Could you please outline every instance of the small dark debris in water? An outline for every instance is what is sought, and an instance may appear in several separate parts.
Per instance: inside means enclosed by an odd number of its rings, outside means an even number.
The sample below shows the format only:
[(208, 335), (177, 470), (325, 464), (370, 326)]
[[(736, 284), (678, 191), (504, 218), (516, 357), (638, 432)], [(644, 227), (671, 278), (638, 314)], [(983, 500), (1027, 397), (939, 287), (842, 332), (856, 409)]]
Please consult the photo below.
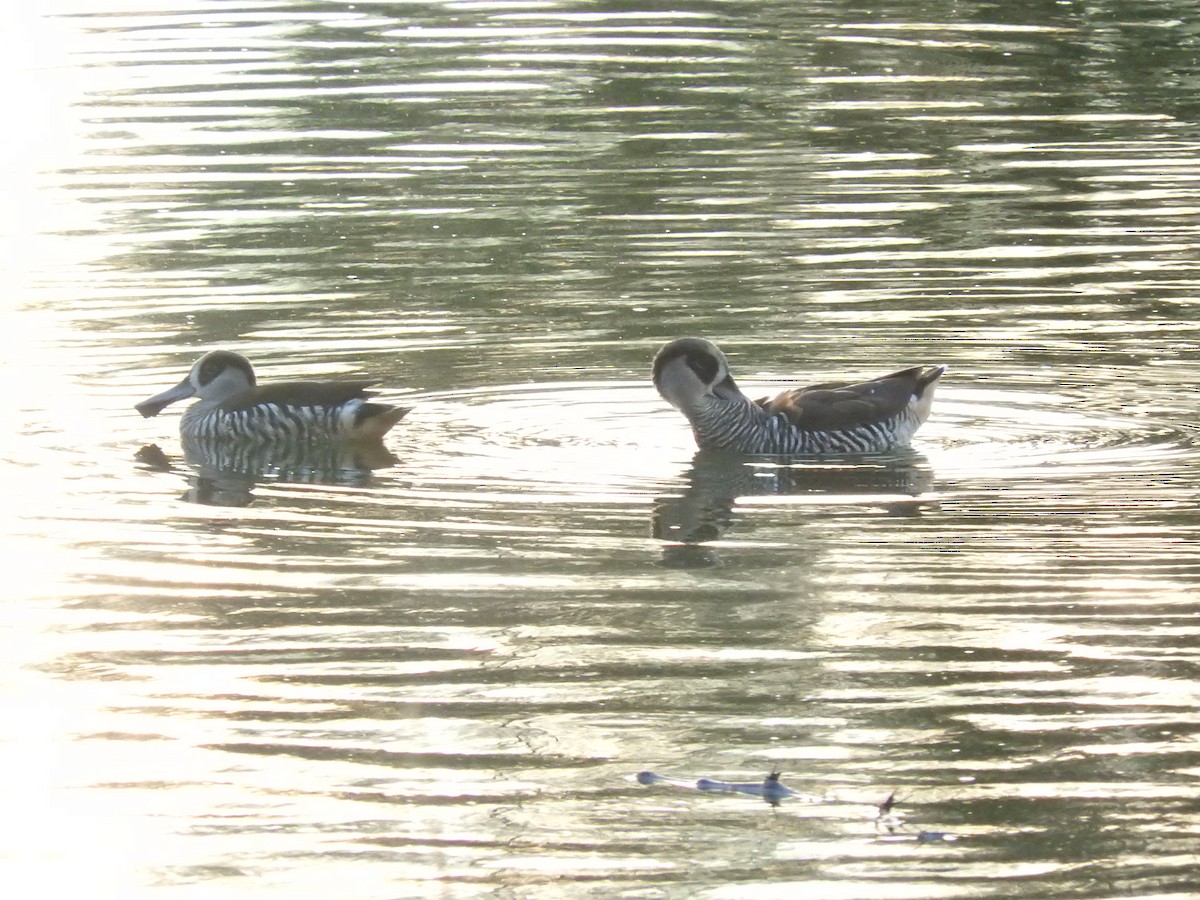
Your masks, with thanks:
[[(644, 785), (665, 785), (684, 790), (704, 792), (736, 793), (761, 797), (772, 806), (778, 806), (783, 799), (796, 798), (803, 802), (816, 803), (825, 802), (828, 798), (800, 793), (782, 784), (780, 771), (772, 771), (760, 782), (728, 782), (707, 778), (692, 780), (663, 776), (647, 769), (636, 774), (637, 783)], [(950, 832), (920, 830), (915, 832), (907, 826), (897, 807), (901, 801), (894, 790), (887, 798), (876, 806), (874, 819), (876, 831), (886, 831), (887, 835), (879, 839), (890, 841), (914, 841), (918, 843), (951, 843), (959, 838)]]
[(780, 780), (782, 772), (776, 771), (769, 774), (764, 780), (762, 786), (764, 798), (773, 806), (778, 806), (780, 801), (786, 797), (795, 795), (796, 793), (782, 784)]
[(157, 444), (149, 444), (139, 448), (134, 457), (136, 461), (153, 469), (161, 471), (169, 471), (172, 467), (170, 459)]
[(878, 811), (875, 822), (877, 830), (881, 828), (885, 829), (891, 834), (904, 827), (903, 817), (894, 810), (897, 802), (895, 790), (878, 806)]
[[(906, 839), (910, 833), (902, 815), (895, 809), (898, 802), (894, 791), (877, 807), (878, 811), (875, 822), (876, 830), (885, 829), (889, 835), (895, 836), (899, 839)], [(919, 843), (933, 843), (944, 842), (949, 843), (957, 840), (957, 836), (947, 832), (919, 830), (913, 838)]]
[(781, 780), (781, 772), (772, 772), (759, 782), (735, 783), (706, 778), (700, 778), (693, 781), (662, 776), (650, 771), (642, 771), (636, 776), (639, 783), (644, 785), (665, 784), (677, 788), (707, 792), (736, 793), (762, 797), (773, 806), (777, 806), (782, 799), (795, 798), (808, 802), (821, 802), (823, 798), (798, 792), (784, 785)]
[(957, 841), (957, 836), (947, 832), (927, 831), (922, 830), (918, 833), (916, 838), (919, 843), (952, 842)]
[(879, 815), (884, 816), (891, 813), (896, 801), (895, 792), (893, 791), (879, 807)]

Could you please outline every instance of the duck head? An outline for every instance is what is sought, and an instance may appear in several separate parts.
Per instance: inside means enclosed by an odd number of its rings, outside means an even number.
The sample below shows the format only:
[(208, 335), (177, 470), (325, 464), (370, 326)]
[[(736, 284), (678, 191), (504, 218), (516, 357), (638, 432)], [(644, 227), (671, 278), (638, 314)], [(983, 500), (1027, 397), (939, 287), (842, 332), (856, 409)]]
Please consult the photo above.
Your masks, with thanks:
[(209, 352), (197, 360), (186, 377), (176, 385), (137, 404), (135, 408), (144, 418), (155, 416), (170, 404), (193, 396), (205, 401), (221, 401), (256, 386), (256, 379), (250, 362), (242, 355), (230, 351), (218, 350)]
[(652, 379), (658, 391), (670, 404), (683, 411), (694, 409), (714, 397), (733, 402), (745, 402), (745, 398), (730, 374), (726, 357), (716, 345), (705, 339), (688, 337), (674, 340), (663, 347), (655, 357), (652, 370)]

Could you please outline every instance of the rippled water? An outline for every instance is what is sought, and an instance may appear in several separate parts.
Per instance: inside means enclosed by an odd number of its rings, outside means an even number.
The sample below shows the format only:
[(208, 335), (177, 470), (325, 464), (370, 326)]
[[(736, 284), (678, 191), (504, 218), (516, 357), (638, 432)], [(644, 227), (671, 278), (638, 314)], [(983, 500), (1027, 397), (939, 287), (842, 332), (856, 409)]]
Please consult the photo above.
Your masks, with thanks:
[[(1184, 897), (1197, 892), (1200, 752), (1196, 369), (1200, 145), (1195, 31), (1187, 4), (1060, 4), (1041, 9), (969, 4), (729, 3), (633, 10), (609, 3), (67, 3), (14, 12), (1, 61), (6, 85), (4, 374), (11, 392), (0, 456), (8, 503), (0, 758), (8, 822), (0, 862), (8, 878), (94, 895), (462, 897)], [(788, 462), (696, 453), (685, 421), (648, 384), (655, 349), (682, 333), (718, 340), (749, 393), (926, 362), (951, 365), (931, 418), (906, 452)], [(132, 408), (217, 345), (246, 352), (264, 380), (371, 375), (387, 399), (415, 406), (378, 456), (209, 457), (181, 446), (175, 412), (143, 421)], [(755, 784), (774, 771), (796, 792), (773, 808), (758, 795), (694, 789), (698, 779)]]

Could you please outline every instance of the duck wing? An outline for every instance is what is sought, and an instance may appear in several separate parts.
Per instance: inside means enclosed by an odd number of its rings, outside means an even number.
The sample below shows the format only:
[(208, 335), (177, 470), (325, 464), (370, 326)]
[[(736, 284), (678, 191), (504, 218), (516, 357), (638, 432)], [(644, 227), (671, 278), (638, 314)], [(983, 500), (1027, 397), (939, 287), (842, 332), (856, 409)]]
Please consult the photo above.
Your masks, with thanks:
[(284, 407), (335, 407), (351, 400), (368, 398), (376, 394), (366, 389), (376, 382), (370, 381), (337, 381), (333, 382), (287, 382), (263, 385), (245, 390), (231, 397), (220, 405), (223, 410), (231, 412), (269, 404)]
[(785, 391), (774, 397), (761, 399), (755, 402), (771, 415), (782, 415), (799, 429), (815, 431), (843, 431), (888, 420), (905, 410), (913, 400), (920, 400), (927, 389), (937, 381), (946, 370), (940, 366), (930, 368), (917, 366), (863, 382), (831, 382)]

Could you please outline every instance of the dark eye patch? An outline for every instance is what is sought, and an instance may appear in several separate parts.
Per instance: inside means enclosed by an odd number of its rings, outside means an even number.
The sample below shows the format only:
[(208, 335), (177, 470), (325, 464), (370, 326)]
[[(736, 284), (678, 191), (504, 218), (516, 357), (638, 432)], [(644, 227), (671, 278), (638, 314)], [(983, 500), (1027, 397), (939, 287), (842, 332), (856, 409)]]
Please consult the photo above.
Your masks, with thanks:
[(722, 354), (714, 345), (703, 339), (685, 337), (674, 340), (662, 348), (655, 358), (652, 368), (652, 377), (656, 385), (660, 382), (664, 369), (673, 363), (682, 362), (704, 384), (710, 386), (720, 378), (724, 367)]
[(719, 370), (719, 363), (712, 355), (705, 353), (689, 353), (686, 357), (686, 362), (689, 367), (701, 380), (705, 384), (711, 384), (716, 381)]
[(256, 383), (253, 371), (249, 363), (244, 358), (237, 354), (223, 351), (215, 351), (202, 360), (198, 373), (199, 386), (205, 386), (228, 370), (240, 371), (252, 387)]
[(201, 385), (206, 385), (215, 379), (226, 367), (224, 361), (217, 359), (209, 359), (203, 363), (200, 369), (199, 378)]

